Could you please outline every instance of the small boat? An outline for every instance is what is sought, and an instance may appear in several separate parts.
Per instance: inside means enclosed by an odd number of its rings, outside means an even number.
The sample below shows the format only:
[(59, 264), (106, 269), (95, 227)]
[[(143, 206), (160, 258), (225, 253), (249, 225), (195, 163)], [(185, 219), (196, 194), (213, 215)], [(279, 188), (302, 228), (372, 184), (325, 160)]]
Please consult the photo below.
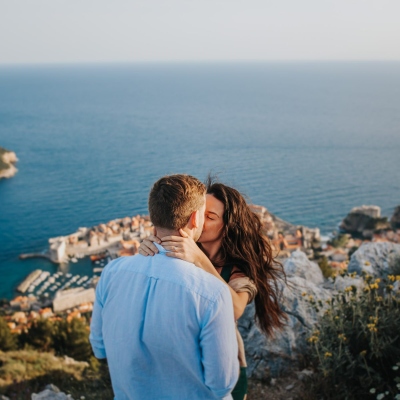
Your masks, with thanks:
[(90, 258), (93, 263), (94, 262), (104, 259), (106, 256), (106, 254), (102, 253), (103, 254), (91, 255)]
[(71, 257), (71, 262), (76, 263), (78, 262), (77, 258), (73, 257), (72, 259)]

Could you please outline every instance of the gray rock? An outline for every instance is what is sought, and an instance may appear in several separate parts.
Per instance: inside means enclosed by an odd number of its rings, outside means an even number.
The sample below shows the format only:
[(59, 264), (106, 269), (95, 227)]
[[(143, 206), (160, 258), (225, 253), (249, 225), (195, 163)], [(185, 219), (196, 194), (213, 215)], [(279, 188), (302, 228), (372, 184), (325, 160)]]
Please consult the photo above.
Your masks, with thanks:
[(337, 276), (333, 285), (333, 289), (337, 291), (344, 291), (347, 287), (351, 286), (355, 286), (358, 290), (362, 290), (364, 288), (365, 284), (364, 280), (360, 277), (351, 278), (351, 277), (346, 276), (342, 277), (341, 275)]
[[(253, 303), (246, 308), (245, 312), (238, 322), (238, 326), (244, 340), (248, 367), (248, 375), (253, 378), (263, 380), (268, 380), (297, 371), (301, 365), (299, 361), (308, 350), (306, 340), (310, 335), (317, 321), (318, 316), (315, 310), (310, 306), (309, 295), (321, 310), (326, 306), (324, 301), (331, 298), (335, 293), (353, 285), (362, 290), (364, 283), (361, 277), (337, 277), (335, 281), (324, 281), (322, 273), (316, 264), (308, 260), (304, 253), (297, 251), (285, 262), (284, 267), (287, 274), (288, 285), (284, 287), (280, 304), (289, 317), (284, 329), (271, 338), (266, 338), (256, 325), (254, 321), (255, 308)], [(349, 272), (356, 272), (360, 274), (365, 271), (374, 276), (379, 277), (387, 275), (392, 258), (400, 254), (400, 245), (387, 242), (365, 243), (353, 254), (349, 266)], [(299, 373), (304, 380), (310, 372), (306, 370)], [(400, 280), (394, 283), (394, 290), (399, 290)]]
[(298, 276), (307, 280), (317, 285), (321, 284), (325, 281), (321, 270), (316, 263), (311, 261), (307, 258), (306, 254), (299, 250), (295, 250), (291, 255), (284, 263), (284, 270), (288, 276)]
[(314, 372), (312, 370), (306, 369), (301, 370), (303, 371), (298, 371), (297, 374), (297, 376), (300, 381), (304, 381), (305, 379), (310, 377), (312, 376)]
[(59, 393), (60, 391), (60, 389), (56, 386), (53, 384), (48, 384), (47, 386), (46, 384), (45, 391), (46, 389), (51, 390), (56, 393)]
[(3, 395), (0, 395), (0, 400), (11, 400), (9, 398)]
[(400, 205), (396, 207), (392, 216), (390, 220), (391, 224), (394, 229), (399, 229), (400, 227)]
[(400, 244), (397, 244), (389, 242), (372, 242), (370, 243), (364, 243), (351, 257), (348, 267), (348, 272), (357, 272), (357, 274), (367, 273), (375, 277), (386, 277), (390, 272), (390, 266), (395, 257), (400, 257)]
[[(56, 386), (52, 385), (47, 385), (45, 390), (37, 394), (32, 394), (31, 400), (74, 400), (71, 396), (61, 392), (59, 390)], [(54, 388), (55, 390), (52, 389)]]
[(369, 237), (372, 236), (373, 232), (378, 229), (385, 229), (391, 227), (386, 218), (381, 218), (381, 212), (380, 207), (376, 206), (362, 206), (353, 208), (347, 216), (343, 220), (340, 225), (340, 229), (346, 232), (356, 234), (361, 234), (365, 237)]
[[(254, 322), (255, 309), (253, 304), (249, 305), (240, 319), (238, 325), (244, 341), (248, 366), (248, 375), (256, 379), (267, 379), (287, 373), (298, 366), (298, 357), (306, 351), (306, 340), (315, 325), (317, 318), (316, 312), (310, 306), (308, 300), (310, 295), (316, 300), (322, 302), (330, 297), (331, 291), (319, 287), (310, 281), (298, 276), (288, 276), (288, 284), (283, 290), (281, 306), (287, 312), (288, 318), (287, 324), (281, 332), (276, 332), (275, 337), (266, 338)], [(308, 293), (304, 297), (302, 293)]]

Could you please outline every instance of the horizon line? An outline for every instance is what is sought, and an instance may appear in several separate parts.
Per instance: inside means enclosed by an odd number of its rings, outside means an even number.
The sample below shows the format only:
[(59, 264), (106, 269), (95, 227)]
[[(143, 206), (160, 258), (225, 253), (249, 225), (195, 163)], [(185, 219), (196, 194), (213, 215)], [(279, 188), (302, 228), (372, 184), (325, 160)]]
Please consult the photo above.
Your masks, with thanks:
[(209, 60), (150, 60), (108, 61), (104, 60), (90, 61), (57, 61), (35, 62), (0, 62), (0, 67), (13, 67), (36, 66), (58, 66), (109, 65), (127, 65), (172, 64), (248, 64), (285, 63), (289, 64), (292, 63), (399, 63), (400, 59), (268, 59), (270, 60), (255, 59), (251, 60), (233, 59), (225, 60), (211, 59)]

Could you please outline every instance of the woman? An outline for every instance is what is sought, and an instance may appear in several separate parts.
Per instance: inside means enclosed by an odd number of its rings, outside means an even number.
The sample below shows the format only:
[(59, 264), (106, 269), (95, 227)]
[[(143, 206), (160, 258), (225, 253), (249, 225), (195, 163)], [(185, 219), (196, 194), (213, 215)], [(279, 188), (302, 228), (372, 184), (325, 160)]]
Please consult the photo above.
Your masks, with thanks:
[[(271, 335), (274, 328), (281, 328), (286, 318), (285, 314), (281, 309), (278, 302), (279, 291), (278, 280), (285, 277), (282, 266), (274, 260), (269, 242), (262, 233), (262, 225), (258, 216), (251, 211), (244, 198), (237, 190), (208, 178), (206, 202), (205, 221), (202, 233), (197, 244), (181, 230), (181, 236), (168, 236), (161, 239), (151, 236), (143, 241), (139, 249), (141, 255), (153, 255), (158, 252), (152, 241), (159, 243), (168, 251), (167, 255), (188, 261), (214, 275), (228, 285), (232, 296), (235, 320), (239, 319), (248, 303), (255, 300), (256, 319), (261, 330), (267, 335)], [(232, 393), (233, 400), (241, 400), (246, 398), (247, 388), (246, 365), (243, 342), (237, 330), (239, 347), (239, 358), (241, 369), (239, 380)]]

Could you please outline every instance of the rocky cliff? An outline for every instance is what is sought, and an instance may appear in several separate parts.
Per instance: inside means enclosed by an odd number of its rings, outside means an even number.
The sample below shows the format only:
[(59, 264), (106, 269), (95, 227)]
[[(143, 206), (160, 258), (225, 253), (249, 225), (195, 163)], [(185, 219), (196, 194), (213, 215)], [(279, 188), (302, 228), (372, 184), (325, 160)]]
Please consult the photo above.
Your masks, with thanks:
[(18, 160), (16, 155), (15, 152), (10, 151), (4, 148), (0, 147), (0, 179), (3, 178), (9, 178), (13, 176), (17, 173), (17, 169), (14, 165)]
[[(325, 301), (329, 299), (338, 291), (353, 285), (359, 288), (363, 288), (364, 282), (360, 275), (365, 272), (377, 277), (385, 277), (391, 273), (391, 265), (393, 260), (400, 256), (400, 244), (377, 242), (363, 244), (352, 256), (348, 268), (349, 272), (355, 272), (359, 275), (352, 277), (337, 277), (335, 281), (324, 279), (322, 273), (317, 264), (308, 260), (305, 254), (300, 251), (296, 251), (284, 262), (284, 268), (287, 275), (287, 284), (283, 289), (281, 305), (288, 315), (288, 321), (284, 329), (272, 338), (266, 338), (258, 328), (254, 321), (255, 308), (253, 303), (248, 306), (238, 323), (245, 345), (249, 376), (258, 379), (266, 380), (299, 371), (302, 361), (307, 353), (307, 345), (306, 340), (310, 335), (318, 318), (314, 310), (310, 305), (310, 301), (319, 304), (320, 310), (324, 308)], [(398, 284), (395, 290), (399, 290)]]
[(343, 220), (340, 225), (340, 229), (345, 232), (355, 235), (361, 236), (367, 238), (372, 237), (374, 231), (384, 229), (389, 229), (390, 225), (386, 217), (381, 217), (381, 212), (380, 207), (376, 206), (362, 206), (353, 208), (347, 216)]

